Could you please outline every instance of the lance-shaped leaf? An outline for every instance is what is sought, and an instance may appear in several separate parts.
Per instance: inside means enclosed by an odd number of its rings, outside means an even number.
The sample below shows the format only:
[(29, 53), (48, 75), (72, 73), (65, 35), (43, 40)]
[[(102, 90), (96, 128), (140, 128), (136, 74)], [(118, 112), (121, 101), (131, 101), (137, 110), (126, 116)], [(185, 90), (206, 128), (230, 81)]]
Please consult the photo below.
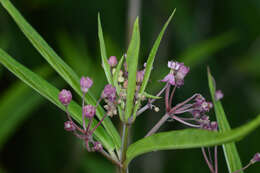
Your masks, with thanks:
[[(61, 109), (65, 111), (65, 107), (61, 104), (58, 98), (59, 90), (42, 78), (24, 66), (19, 63), (11, 57), (5, 52), (1, 49), (0, 50), (0, 63), (1, 63), (9, 70), (24, 82), (35, 90), (50, 101)], [(101, 141), (105, 148), (106, 148), (110, 151), (114, 149), (114, 146), (113, 141), (111, 138), (103, 128), (103, 127), (99, 126), (95, 132), (95, 135), (97, 139)], [(68, 109), (72, 116), (77, 122), (82, 123), (81, 114), (81, 108), (76, 102), (72, 101), (69, 105)], [(97, 121), (94, 121), (93, 126), (97, 124)]]
[(140, 37), (139, 26), (138, 22), (139, 22), (138, 18), (137, 18), (134, 24), (131, 40), (127, 51), (127, 55), (126, 60), (127, 64), (128, 76), (127, 97), (126, 104), (124, 121), (125, 120), (126, 122), (130, 116), (131, 116), (134, 103), (134, 99), (136, 88), (136, 77), (138, 61), (139, 52), (140, 44)]
[(109, 84), (113, 84), (113, 79), (111, 73), (111, 69), (107, 59), (107, 55), (106, 50), (105, 43), (103, 35), (102, 27), (100, 18), (100, 14), (98, 12), (98, 36), (100, 44), (100, 49), (102, 62), (102, 66), (104, 70), (106, 76)]
[[(3, 6), (8, 12), (17, 24), (24, 34), (43, 57), (59, 74), (77, 93), (79, 95), (83, 98), (83, 95), (81, 91), (79, 82), (80, 80), (76, 73), (64, 62), (46, 42), (37, 32), (23, 17), (19, 12), (12, 4), (9, 0), (1, 0), (0, 2)], [(121, 140), (119, 134), (114, 126), (110, 120), (111, 119), (105, 119), (102, 124), (103, 124), (108, 133), (112, 138), (116, 147), (119, 149), (121, 144)], [(96, 105), (96, 101), (90, 92), (89, 91), (86, 95), (85, 99), (88, 104)], [(97, 115), (99, 119), (102, 119), (105, 113), (102, 107), (98, 105), (97, 110)]]
[(253, 120), (245, 125), (235, 129), (224, 132), (216, 132), (204, 130), (196, 129), (189, 129), (181, 130), (166, 132), (158, 133), (140, 140), (130, 145), (128, 149), (126, 154), (127, 158), (123, 166), (127, 166), (133, 158), (142, 154), (154, 151), (162, 150), (179, 149), (184, 149), (204, 147), (213, 146), (240, 140), (254, 130), (260, 125), (260, 114), (258, 117)]
[[(149, 54), (149, 56), (147, 60), (145, 69), (144, 78), (140, 89), (139, 92), (142, 95), (144, 92), (148, 83), (153, 66), (154, 60), (158, 49), (163, 36), (166, 29), (168, 25), (173, 17), (175, 13), (176, 9), (175, 9), (170, 16), (164, 25), (155, 42)], [(133, 119), (135, 119), (137, 110), (139, 109), (140, 105), (140, 100), (138, 100), (138, 102), (135, 107), (133, 115)]]
[[(209, 87), (212, 98), (213, 104), (214, 104), (214, 108), (220, 132), (225, 132), (230, 130), (231, 128), (229, 124), (222, 105), (221, 102), (216, 100), (215, 97), (215, 91), (216, 91), (214, 78), (212, 76), (209, 69), (208, 70), (208, 79)], [(230, 173), (231, 173), (242, 168), (242, 164), (235, 144), (234, 142), (232, 143), (224, 144), (223, 147), (223, 149), (227, 165)]]

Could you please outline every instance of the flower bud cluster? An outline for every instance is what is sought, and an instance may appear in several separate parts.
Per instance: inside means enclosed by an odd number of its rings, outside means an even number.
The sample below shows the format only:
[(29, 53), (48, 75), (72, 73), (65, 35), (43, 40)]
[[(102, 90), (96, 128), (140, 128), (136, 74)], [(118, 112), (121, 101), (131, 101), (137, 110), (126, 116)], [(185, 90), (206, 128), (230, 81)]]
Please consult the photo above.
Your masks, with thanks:
[[(70, 91), (63, 88), (60, 92), (58, 97), (60, 102), (66, 107), (66, 110), (67, 116), (69, 120), (64, 123), (64, 129), (67, 131), (73, 132), (73, 134), (77, 137), (81, 139), (86, 143), (86, 147), (88, 151), (102, 151), (103, 149), (102, 145), (99, 141), (94, 141), (93, 136), (93, 134), (97, 127), (101, 124), (105, 117), (92, 129), (90, 128), (92, 123), (92, 121), (96, 113), (96, 106), (91, 105), (89, 104), (85, 105), (84, 99), (83, 97), (82, 112), (82, 116), (83, 128), (78, 125), (73, 121), (71, 116), (68, 110), (68, 106), (72, 99), (72, 95)], [(115, 101), (116, 97), (116, 92), (115, 88), (109, 85), (107, 85), (104, 90), (102, 96), (102, 98), (110, 102)], [(80, 81), (80, 85), (83, 95), (84, 96), (92, 86), (93, 82), (91, 78), (87, 77), (82, 77)], [(85, 124), (85, 117), (89, 120), (86, 128)], [(113, 59), (113, 57), (110, 61), (110, 63), (115, 64), (116, 64)]]

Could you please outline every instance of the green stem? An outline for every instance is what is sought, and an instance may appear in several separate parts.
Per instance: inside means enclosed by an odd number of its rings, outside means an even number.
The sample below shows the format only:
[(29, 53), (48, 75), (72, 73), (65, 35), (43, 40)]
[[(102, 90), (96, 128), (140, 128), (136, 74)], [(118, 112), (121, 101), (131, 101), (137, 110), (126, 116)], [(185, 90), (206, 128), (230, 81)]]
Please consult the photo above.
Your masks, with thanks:
[[(130, 128), (130, 125), (125, 123), (123, 125), (122, 143), (122, 148), (121, 152), (122, 150), (121, 157), (121, 164), (124, 165), (123, 164), (126, 159), (126, 153), (128, 145), (128, 136)], [(120, 173), (127, 173), (128, 171), (128, 167), (123, 166), (122, 169), (121, 167)]]

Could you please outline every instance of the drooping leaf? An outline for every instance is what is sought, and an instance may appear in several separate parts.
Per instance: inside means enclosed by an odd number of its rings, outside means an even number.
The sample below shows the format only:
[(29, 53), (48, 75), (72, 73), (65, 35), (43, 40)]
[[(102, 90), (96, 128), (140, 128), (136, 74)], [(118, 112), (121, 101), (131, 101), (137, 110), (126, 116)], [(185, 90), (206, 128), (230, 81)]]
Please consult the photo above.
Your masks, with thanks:
[[(59, 74), (76, 92), (76, 93), (82, 97), (83, 97), (83, 95), (81, 91), (79, 82), (80, 80), (76, 73), (64, 62), (46, 42), (37, 32), (23, 17), (19, 12), (13, 5), (9, 0), (1, 0), (0, 2), (17, 24), (26, 37), (27, 37), (32, 44), (45, 59)], [(121, 141), (120, 136), (118, 132), (110, 120), (111, 119), (105, 119), (102, 124), (104, 125), (104, 127), (112, 138), (114, 142), (116, 148), (119, 149), (121, 144)], [(86, 95), (85, 99), (88, 104), (96, 105), (96, 101), (90, 92), (89, 91)], [(96, 112), (99, 119), (102, 119), (105, 113), (103, 109), (99, 104)]]
[(101, 24), (100, 15), (98, 12), (98, 34), (100, 45), (100, 49), (102, 61), (102, 66), (104, 70), (106, 76), (109, 84), (113, 84), (113, 79), (111, 73), (110, 66), (108, 62), (107, 57), (106, 48), (103, 35), (102, 27)]
[[(16, 61), (1, 49), (0, 50), (0, 63), (1, 63), (9, 70), (13, 73), (24, 82), (50, 101), (61, 109), (65, 111), (65, 107), (59, 102), (58, 98), (59, 90), (42, 78), (27, 68)], [(101, 141), (105, 148), (106, 148), (110, 151), (114, 149), (114, 145), (112, 140), (111, 138), (103, 128), (103, 127), (99, 126), (95, 132), (95, 135), (97, 139)], [(68, 109), (72, 116), (77, 122), (82, 123), (81, 114), (81, 108), (76, 102), (72, 101), (69, 105)], [(98, 123), (96, 122), (98, 121), (94, 121), (93, 126)]]
[(138, 18), (137, 18), (134, 24), (131, 40), (128, 48), (126, 58), (128, 74), (128, 78), (127, 95), (126, 104), (125, 115), (124, 120), (127, 121), (130, 116), (131, 116), (132, 112), (135, 93), (136, 87), (136, 77), (138, 61), (139, 52), (140, 44), (140, 37), (139, 26), (138, 22), (139, 22)]
[[(12, 135), (19, 125), (20, 124), (27, 118), (30, 113), (31, 112), (41, 104), (43, 100), (44, 99), (37, 94), (31, 91), (31, 89), (23, 83), (19, 81), (10, 86), (4, 93), (1, 97), (0, 100), (0, 128), (1, 126), (0, 135), (0, 149), (1, 149), (3, 145), (7, 142), (8, 138)], [(51, 72), (50, 68), (46, 68), (46, 66), (45, 66), (36, 70), (38, 73), (43, 74), (45, 78), (51, 74)]]
[[(148, 83), (153, 66), (154, 60), (158, 49), (163, 36), (166, 29), (168, 25), (173, 17), (175, 13), (176, 9), (175, 9), (170, 16), (164, 25), (155, 42), (151, 50), (148, 58), (146, 64), (145, 72), (144, 77), (139, 93), (142, 95), (144, 92)], [(135, 106), (133, 115), (133, 119), (135, 119), (137, 110), (139, 109), (140, 105), (140, 100), (138, 100), (137, 104)]]
[(166, 132), (158, 133), (148, 137), (142, 139), (130, 145), (128, 149), (126, 154), (127, 158), (124, 164), (126, 167), (132, 159), (142, 154), (154, 151), (162, 150), (179, 149), (184, 149), (204, 147), (213, 146), (240, 140), (254, 130), (260, 125), (260, 114), (255, 119), (248, 123), (238, 128), (224, 132), (216, 132), (198, 129), (189, 129), (181, 130)]
[[(215, 98), (215, 93), (216, 89), (215, 86), (214, 79), (211, 74), (209, 68), (208, 71), (208, 79), (209, 87), (212, 99), (214, 106), (214, 108), (220, 132), (225, 132), (230, 130), (231, 128), (228, 121), (223, 108), (221, 101), (217, 101)], [(234, 142), (226, 144), (223, 144), (223, 149), (227, 165), (230, 173), (231, 173), (242, 168), (242, 164), (237, 150), (236, 146)]]

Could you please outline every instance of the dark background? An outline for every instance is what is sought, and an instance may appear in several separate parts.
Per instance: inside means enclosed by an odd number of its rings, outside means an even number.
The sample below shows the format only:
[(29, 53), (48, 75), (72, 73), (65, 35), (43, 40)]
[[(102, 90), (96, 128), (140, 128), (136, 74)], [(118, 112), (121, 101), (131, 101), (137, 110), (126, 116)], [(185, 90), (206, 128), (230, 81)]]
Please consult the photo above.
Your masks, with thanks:
[[(260, 111), (260, 0), (244, 0), (217, 1), (209, 0), (152, 0), (148, 1), (134, 0), (125, 1), (121, 0), (98, 0), (94, 1), (84, 0), (13, 0), (12, 2), (29, 22), (67, 63), (80, 75), (86, 75), (92, 77), (95, 83), (91, 90), (97, 98), (106, 82), (100, 63), (101, 62), (97, 34), (97, 13), (100, 12), (108, 55), (115, 55), (119, 58), (126, 51), (131, 25), (131, 16), (140, 15), (141, 40), (140, 66), (146, 59), (150, 49), (157, 35), (173, 9), (177, 9), (175, 15), (166, 32), (157, 55), (149, 91), (154, 94), (161, 86), (157, 81), (167, 73), (167, 60), (174, 60), (183, 61), (192, 68), (185, 80), (185, 85), (177, 91), (175, 102), (181, 101), (195, 93), (202, 93), (206, 98), (210, 99), (207, 81), (206, 67), (209, 66), (217, 82), (217, 87), (223, 91), (225, 95), (223, 103), (228, 119), (232, 127), (236, 127), (253, 119)], [(104, 172), (109, 173), (114, 171), (114, 167), (97, 153), (88, 153), (84, 150), (82, 142), (63, 130), (63, 124), (66, 115), (60, 110), (21, 82), (0, 64), (0, 172), (8, 173), (17, 172), (35, 172), (39, 173), (54, 172), (82, 172), (95, 173)], [(25, 37), (2, 6), (0, 6), (0, 46), (23, 64), (44, 77), (59, 88), (69, 88), (61, 78), (54, 72), (37, 52)], [(206, 164), (203, 159), (200, 149), (186, 150), (162, 151), (144, 155), (134, 160), (130, 166), (130, 172), (154, 173), (163, 172), (189, 173), (196, 172), (209, 172)], [(260, 136), (259, 129), (236, 144), (243, 164), (247, 164), (255, 152), (259, 151)], [(132, 136), (134, 141), (143, 137), (162, 115), (164, 111), (156, 114), (149, 111), (137, 120), (133, 127)], [(183, 128), (183, 126), (175, 122), (169, 122), (160, 130), (164, 131)], [(222, 151), (219, 155), (220, 159), (220, 172), (228, 172)], [(253, 173), (260, 172), (260, 165), (257, 164), (249, 168), (246, 172)], [(213, 111), (211, 111), (211, 117), (215, 120)], [(164, 106), (158, 103), (162, 111)]]

